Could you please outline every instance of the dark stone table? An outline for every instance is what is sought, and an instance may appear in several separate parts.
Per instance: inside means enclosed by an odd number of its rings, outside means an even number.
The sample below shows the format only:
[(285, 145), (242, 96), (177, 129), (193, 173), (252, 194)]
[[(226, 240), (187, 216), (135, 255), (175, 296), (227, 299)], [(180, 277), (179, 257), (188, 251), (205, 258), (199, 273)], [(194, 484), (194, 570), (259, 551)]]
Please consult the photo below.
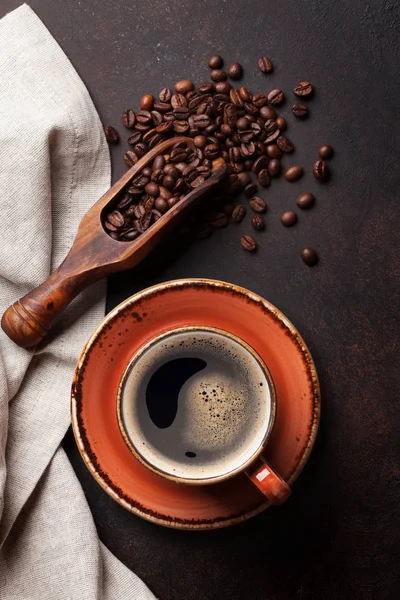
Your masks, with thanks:
[[(181, 532), (162, 528), (136, 518), (114, 502), (96, 485), (81, 461), (70, 434), (64, 444), (85, 491), (102, 541), (130, 568), (139, 575), (162, 600), (304, 600), (333, 599), (390, 600), (400, 597), (399, 439), (400, 429), (398, 398), (399, 238), (398, 206), (399, 180), (398, 69), (400, 18), (394, 2), (380, 0), (343, 2), (281, 0), (277, 2), (161, 0), (157, 2), (120, 0), (30, 0), (32, 5), (69, 57), (89, 89), (103, 122), (115, 124), (126, 139), (119, 117), (125, 107), (136, 107), (143, 92), (154, 92), (184, 77), (200, 82), (208, 78), (207, 57), (217, 51), (228, 61), (240, 60), (245, 70), (244, 82), (258, 92), (281, 86), (289, 95), (282, 112), (290, 117), (290, 136), (296, 143), (296, 161), (306, 166), (306, 175), (298, 184), (288, 184), (281, 178), (264, 195), (268, 200), (267, 230), (260, 235), (260, 248), (256, 256), (245, 253), (238, 244), (239, 233), (249, 226), (232, 226), (191, 247), (173, 261), (155, 265), (151, 262), (109, 280), (108, 310), (133, 293), (156, 282), (183, 277), (208, 277), (232, 281), (258, 292), (280, 308), (300, 330), (314, 355), (321, 381), (323, 400), (321, 428), (312, 458), (294, 488), (293, 496), (283, 508), (270, 510), (240, 526), (209, 532)], [(310, 79), (316, 86), (309, 122), (296, 121), (289, 113), (294, 83)], [(313, 211), (300, 213), (298, 226), (285, 230), (278, 219), (302, 191), (313, 191), (318, 199)], [(310, 169), (321, 143), (331, 143), (335, 149), (330, 183), (321, 186), (313, 179)], [(307, 269), (298, 256), (305, 244), (315, 247), (320, 255), (319, 266)], [(266, 77), (257, 70), (257, 59), (264, 54), (272, 58), (276, 70)], [(124, 144), (112, 151), (115, 180), (123, 171)], [(0, 14), (18, 6), (20, 0), (2, 0)]]

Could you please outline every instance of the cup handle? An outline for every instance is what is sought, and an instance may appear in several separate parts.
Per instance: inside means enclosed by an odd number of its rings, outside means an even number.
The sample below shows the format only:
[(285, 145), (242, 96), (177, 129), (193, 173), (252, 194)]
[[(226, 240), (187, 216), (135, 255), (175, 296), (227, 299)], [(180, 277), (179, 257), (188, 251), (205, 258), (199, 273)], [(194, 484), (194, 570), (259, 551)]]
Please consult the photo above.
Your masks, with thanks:
[[(268, 499), (272, 504), (277, 505), (281, 504), (287, 500), (291, 493), (291, 489), (286, 483), (269, 465), (261, 455), (255, 466), (252, 466), (245, 470), (246, 474), (249, 478)], [(259, 463), (261, 459), (261, 465)]]

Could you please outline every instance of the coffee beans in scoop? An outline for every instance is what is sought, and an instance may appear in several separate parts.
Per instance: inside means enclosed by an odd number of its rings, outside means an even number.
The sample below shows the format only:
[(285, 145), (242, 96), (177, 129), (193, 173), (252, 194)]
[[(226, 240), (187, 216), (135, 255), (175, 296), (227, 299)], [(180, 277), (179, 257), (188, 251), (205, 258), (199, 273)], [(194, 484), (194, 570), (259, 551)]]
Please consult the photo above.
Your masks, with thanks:
[[(246, 218), (251, 220), (255, 235), (265, 224), (262, 214), (266, 209), (266, 201), (257, 196), (258, 188), (267, 190), (272, 203), (273, 179), (280, 176), (283, 170), (286, 181), (295, 182), (304, 174), (302, 165), (288, 165), (286, 155), (295, 152), (294, 142), (285, 134), (289, 123), (279, 112), (279, 106), (284, 102), (285, 92), (278, 87), (269, 91), (252, 90), (245, 86), (235, 85), (235, 81), (243, 76), (243, 67), (236, 61), (223, 70), (224, 62), (220, 55), (215, 54), (208, 59), (210, 80), (197, 84), (188, 79), (182, 79), (154, 94), (147, 93), (142, 96), (138, 110), (125, 109), (122, 115), (122, 124), (129, 130), (128, 143), (130, 147), (124, 154), (124, 161), (129, 169), (150, 150), (167, 139), (182, 135), (193, 138), (194, 149), (177, 145), (170, 153), (154, 159), (153, 163), (136, 176), (106, 216), (103, 225), (112, 238), (121, 242), (135, 239), (193, 189), (209, 178), (212, 161), (219, 157), (227, 162), (230, 172), (209, 209), (202, 206), (199, 213), (193, 215), (183, 229), (192, 232), (194, 239), (205, 239), (214, 230), (223, 227), (231, 220), (238, 224)], [(309, 114), (309, 107), (305, 102), (312, 96), (313, 86), (309, 81), (303, 81), (294, 86), (294, 94), (299, 98), (292, 107), (294, 117), (303, 118)], [(313, 165), (314, 177), (324, 182), (328, 176), (328, 167), (325, 161), (332, 155), (332, 147), (325, 145), (318, 149), (319, 160)], [(268, 74), (274, 69), (270, 58), (263, 56), (256, 63), (261, 73)], [(312, 193), (300, 195), (296, 202), (300, 209), (311, 208), (314, 201)], [(251, 235), (243, 235), (240, 241), (243, 248), (252, 252), (258, 245)], [(109, 144), (119, 143), (119, 134), (109, 125), (104, 129)], [(235, 198), (242, 192), (248, 197), (235, 207)], [(247, 205), (255, 212), (246, 211)]]

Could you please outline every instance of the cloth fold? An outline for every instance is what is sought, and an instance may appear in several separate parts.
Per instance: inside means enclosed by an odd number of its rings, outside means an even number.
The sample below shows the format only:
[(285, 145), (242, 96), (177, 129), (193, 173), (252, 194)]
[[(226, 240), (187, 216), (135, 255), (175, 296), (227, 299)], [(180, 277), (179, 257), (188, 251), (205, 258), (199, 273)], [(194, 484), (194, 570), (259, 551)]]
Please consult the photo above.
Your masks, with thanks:
[[(76, 299), (61, 318), (46, 343), (34, 352), (20, 349), (0, 331), (0, 597), (4, 600), (84, 600), (155, 599), (149, 589), (100, 543), (84, 494), (60, 443), (70, 423), (69, 400), (72, 374), (82, 346), (104, 313), (105, 283), (100, 282), (87, 290)], [(87, 90), (64, 53), (32, 10), (24, 5), (0, 20), (0, 165), (0, 312), (46, 278), (61, 262), (71, 245), (81, 217), (110, 185), (110, 159), (101, 124)]]

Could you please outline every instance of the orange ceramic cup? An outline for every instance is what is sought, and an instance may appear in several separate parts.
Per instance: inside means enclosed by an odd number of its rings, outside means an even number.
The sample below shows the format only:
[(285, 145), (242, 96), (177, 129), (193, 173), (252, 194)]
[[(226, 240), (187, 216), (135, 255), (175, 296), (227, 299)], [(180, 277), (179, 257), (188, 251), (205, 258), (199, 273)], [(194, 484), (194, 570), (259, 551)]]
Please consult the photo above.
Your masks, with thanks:
[[(282, 504), (290, 494), (290, 488), (265, 460), (262, 455), (271, 435), (276, 413), (276, 396), (274, 383), (267, 365), (253, 348), (234, 334), (214, 327), (197, 325), (178, 328), (160, 334), (143, 345), (132, 358), (121, 377), (117, 398), (117, 419), (123, 439), (134, 456), (146, 467), (160, 476), (181, 484), (206, 485), (224, 481), (243, 472), (273, 504)], [(164, 409), (172, 403), (173, 415)]]

